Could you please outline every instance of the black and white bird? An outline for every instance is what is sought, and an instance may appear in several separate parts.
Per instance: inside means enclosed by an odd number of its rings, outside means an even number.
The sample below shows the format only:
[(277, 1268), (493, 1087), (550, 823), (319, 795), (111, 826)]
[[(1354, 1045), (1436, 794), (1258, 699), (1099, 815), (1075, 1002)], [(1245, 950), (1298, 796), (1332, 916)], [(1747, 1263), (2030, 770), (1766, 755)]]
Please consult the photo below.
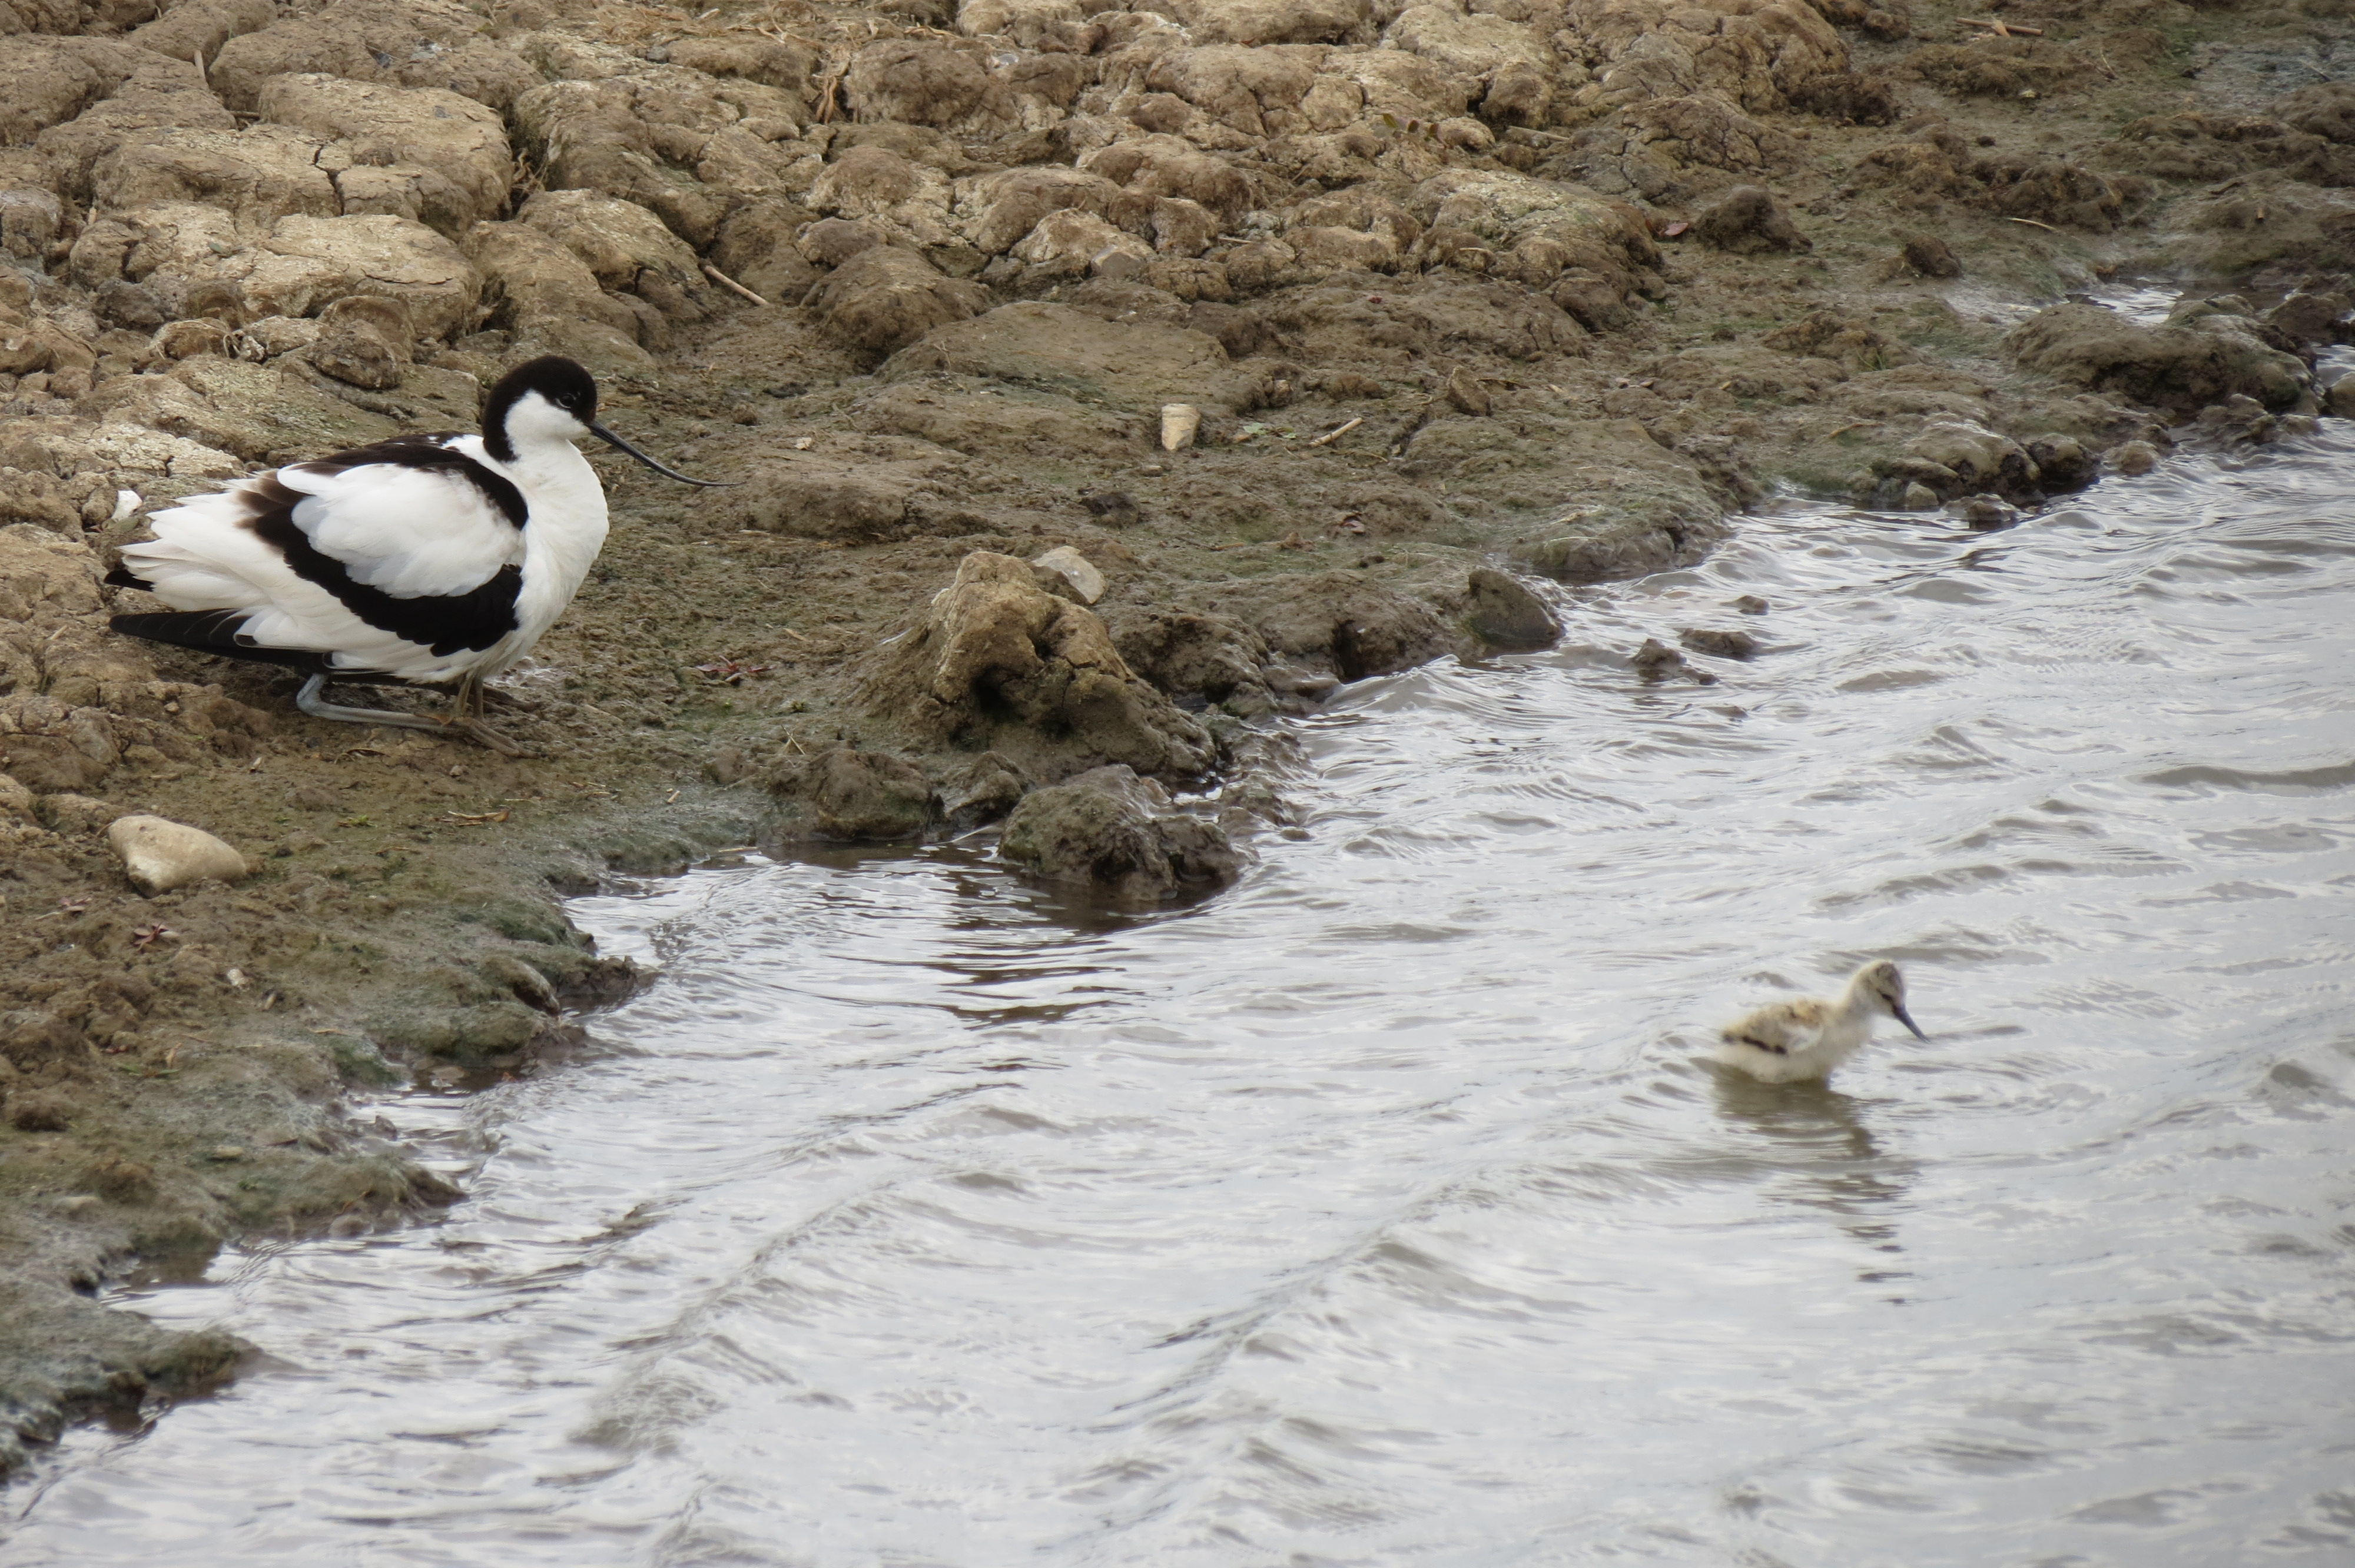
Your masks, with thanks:
[[(598, 477), (573, 442), (592, 435), (675, 481), (713, 486), (667, 468), (598, 423), (595, 380), (575, 361), (552, 355), (521, 365), (496, 383), (485, 405), (480, 433), (413, 434), (280, 468), (184, 502), (154, 516), (155, 540), (129, 546), (108, 581), (156, 594), (172, 611), (113, 616), (116, 631), (203, 652), (286, 665), (309, 673), (295, 700), (301, 711), (319, 718), (462, 732), (500, 751), (518, 749), (467, 713), (482, 681), (512, 665), (534, 646), (569, 605), (608, 535), (607, 501)], [(453, 718), (331, 705), (321, 694), (328, 681), (455, 686)]]

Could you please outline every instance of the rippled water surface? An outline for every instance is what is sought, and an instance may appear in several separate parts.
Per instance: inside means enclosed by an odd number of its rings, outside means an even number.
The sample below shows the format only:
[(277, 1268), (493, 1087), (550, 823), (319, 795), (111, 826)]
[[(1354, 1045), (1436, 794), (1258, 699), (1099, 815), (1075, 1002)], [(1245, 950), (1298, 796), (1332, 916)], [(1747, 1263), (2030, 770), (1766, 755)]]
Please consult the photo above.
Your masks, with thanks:
[[(660, 959), (661, 983), (598, 1023), (591, 1059), (469, 1099), (408, 1098), (385, 1109), (470, 1174), (472, 1200), (429, 1228), (227, 1255), (205, 1285), (129, 1293), (161, 1319), (226, 1322), (272, 1357), (220, 1397), (174, 1409), (142, 1436), (81, 1432), (11, 1500), (10, 1564), (2190, 1564), (2355, 1560), (2355, 448), (2320, 439), (2235, 470), (2195, 460), (1995, 535), (1815, 508), (1754, 520), (1705, 567), (1588, 593), (1556, 652), (1363, 683), (1304, 726), (1303, 823), (1226, 896), (1151, 918), (1093, 918), (1007, 878), (976, 850), (717, 869), (577, 908), (610, 946)], [(1930, 1043), (1884, 1038), (1825, 1090), (1730, 1083), (1699, 1059), (1717, 1022), (1787, 988), (1826, 988), (1869, 954), (1902, 961)], [(1713, 687), (1639, 684), (1623, 657), (1642, 636), (1738, 623), (1767, 644)], [(1756, 621), (1722, 608), (1739, 592), (1772, 601)]]

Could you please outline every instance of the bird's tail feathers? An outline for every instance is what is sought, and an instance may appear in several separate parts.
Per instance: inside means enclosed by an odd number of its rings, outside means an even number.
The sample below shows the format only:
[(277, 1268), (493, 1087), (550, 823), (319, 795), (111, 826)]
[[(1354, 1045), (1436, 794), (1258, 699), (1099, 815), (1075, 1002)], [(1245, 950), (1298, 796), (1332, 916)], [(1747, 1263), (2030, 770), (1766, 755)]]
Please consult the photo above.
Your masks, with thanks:
[(314, 651), (261, 646), (243, 631), (246, 615), (237, 610), (213, 610), (116, 615), (110, 619), (114, 631), (208, 653), (282, 665), (316, 673), (329, 669), (327, 657)]

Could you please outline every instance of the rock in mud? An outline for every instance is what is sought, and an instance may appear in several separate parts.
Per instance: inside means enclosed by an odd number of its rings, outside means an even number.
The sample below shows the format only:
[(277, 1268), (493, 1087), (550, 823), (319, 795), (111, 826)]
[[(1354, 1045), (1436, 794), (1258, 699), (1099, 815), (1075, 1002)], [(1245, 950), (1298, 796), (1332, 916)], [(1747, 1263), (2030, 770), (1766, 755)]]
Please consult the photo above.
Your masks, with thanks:
[(1902, 341), (1879, 331), (1869, 320), (1840, 310), (1815, 311), (1799, 321), (1765, 335), (1761, 341), (1766, 346), (1786, 353), (1835, 361), (1855, 374), (1881, 370), (1915, 363), (1917, 355)]
[(940, 790), (940, 811), (951, 833), (961, 833), (1005, 817), (1031, 788), (1019, 767), (995, 752), (986, 752), (952, 777)]
[(396, 300), (365, 295), (340, 299), (321, 314), (322, 334), (309, 348), (306, 360), (323, 373), (346, 384), (382, 391), (400, 385), (411, 358), (411, 330), (406, 307)]
[(1089, 609), (1040, 589), (1031, 565), (1015, 557), (982, 551), (966, 556), (951, 585), (935, 598), (922, 624), (887, 649), (868, 682), (877, 706), (967, 747), (999, 750), (1033, 777), (1054, 779), (1110, 761), (1171, 779), (1197, 777), (1209, 765), (1215, 750), (1206, 731), (1125, 664), (1103, 621)]
[(1721, 202), (1701, 211), (1692, 224), (1695, 237), (1712, 248), (1736, 254), (1799, 253), (1812, 251), (1813, 246), (1763, 186), (1747, 185), (1735, 187)]
[(2332, 385), (2328, 393), (2326, 407), (2330, 415), (2343, 418), (2355, 418), (2355, 376), (2343, 377)]
[(1922, 276), (1936, 279), (1949, 279), (1959, 277), (1963, 270), (1961, 263), (1945, 240), (1932, 234), (1917, 233), (1905, 238), (1902, 254), (1905, 264)]
[(2021, 365), (2091, 388), (2177, 412), (2191, 412), (2238, 393), (2277, 409), (2296, 403), (2311, 385), (2311, 373), (2296, 355), (2265, 342), (2259, 324), (2245, 315), (2226, 312), (2202, 313), (2181, 323), (2148, 328), (2100, 306), (2069, 302), (2042, 311), (2008, 335), (2005, 345)]
[(1142, 511), (1133, 498), (1122, 492), (1096, 492), (1081, 497), (1081, 506), (1100, 523), (1107, 526), (1121, 527), (1134, 526), (1142, 520)]
[(951, 279), (913, 252), (879, 244), (853, 254), (818, 284), (809, 302), (831, 336), (870, 363), (922, 339), (936, 327), (968, 320), (988, 308), (992, 296), (982, 285)]
[(1547, 537), (1518, 545), (1512, 552), (1516, 562), (1558, 582), (1575, 585), (1624, 578), (1695, 562), (1726, 530), (1719, 518), (1649, 511), (1626, 514), (1605, 503), (1574, 512), (1550, 524)]
[(150, 896), (208, 879), (232, 883), (242, 881), (249, 873), (244, 856), (222, 840), (204, 831), (155, 816), (136, 815), (119, 818), (108, 829), (108, 838), (133, 884)]
[(1444, 395), (1449, 404), (1460, 412), (1471, 417), (1485, 417), (1489, 414), (1492, 404), (1491, 397), (1477, 376), (1460, 365), (1450, 372), (1444, 387)]
[(1446, 625), (1430, 605), (1355, 572), (1335, 571), (1274, 577), (1235, 585), (1220, 599), (1248, 615), (1270, 652), (1316, 671), (1328, 669), (1338, 681), (1348, 682), (1409, 669), (1467, 647), (1460, 635)]
[(536, 192), (517, 213), (517, 220), (544, 232), (579, 258), (608, 293), (633, 293), (655, 307), (666, 318), (688, 323), (710, 316), (718, 304), (700, 271), (697, 255), (644, 206), (587, 191), (569, 190)]
[(934, 792), (921, 768), (904, 758), (884, 753), (861, 751), (849, 745), (834, 745), (806, 758), (790, 758), (770, 780), (773, 793), (805, 803), (812, 811), (817, 833), (826, 838), (855, 841), (920, 842), (938, 813)]
[(2304, 289), (2288, 296), (2265, 314), (2264, 322), (2299, 344), (2327, 344), (2355, 341), (2355, 295), (2340, 288), (2316, 289), (2310, 281)]
[(2049, 493), (2073, 492), (2091, 484), (2098, 474), (2098, 464), (2079, 440), (2064, 435), (2051, 434), (2033, 439), (2027, 447), (2027, 456), (2036, 468), (2040, 488)]
[[(889, 383), (943, 375), (981, 377), (1054, 388), (1067, 396), (1146, 411), (1174, 402), (1245, 408), (1259, 396), (1261, 375), (1232, 364), (1218, 338), (1186, 327), (1141, 322), (1114, 324), (1075, 306), (1025, 301), (997, 307), (974, 318), (941, 327), (892, 357), (879, 375)], [(885, 253), (880, 248), (853, 260), (836, 277)], [(989, 294), (978, 285), (958, 284), (986, 302)]]
[(1187, 449), (1194, 444), (1201, 421), (1200, 410), (1191, 404), (1167, 404), (1160, 411), (1160, 444), (1163, 450), (1172, 452)]
[(1113, 626), (1117, 647), (1131, 668), (1163, 692), (1190, 706), (1220, 706), (1239, 718), (1265, 717), (1274, 707), (1263, 673), (1270, 654), (1264, 640), (1233, 616), (1177, 609), (1151, 609), (1123, 613)]
[(1489, 647), (1508, 652), (1528, 652), (1552, 646), (1561, 637), (1561, 625), (1541, 598), (1530, 588), (1508, 574), (1489, 567), (1479, 567), (1471, 572), (1467, 587), (1470, 607), (1465, 622), (1467, 629)]
[(1031, 565), (1041, 572), (1041, 585), (1053, 594), (1089, 607), (1102, 599), (1107, 585), (1102, 571), (1073, 547), (1066, 546), (1052, 549), (1033, 559)]
[(465, 236), (465, 251), (483, 276), (485, 325), (512, 334), (517, 348), (562, 354), (578, 361), (600, 376), (652, 376), (655, 362), (635, 340), (639, 323), (634, 313), (602, 291), (593, 272), (573, 253), (539, 228), (515, 222), (480, 223)]
[(23, 1132), (45, 1133), (64, 1131), (71, 1123), (76, 1107), (74, 1101), (63, 1095), (48, 1091), (27, 1090), (9, 1094), (6, 1105), (6, 1118), (10, 1126)]
[[(1943, 495), (1987, 491), (2001, 495), (2026, 496), (2038, 491), (2041, 471), (2017, 442), (1966, 420), (1946, 419), (1931, 422), (1905, 446), (1905, 459), (1925, 467), (1906, 476), (1933, 482)], [(1952, 482), (1941, 484), (1929, 479), (1932, 469), (1954, 475)]]
[(1186, 888), (1215, 887), (1231, 882), (1241, 871), (1241, 857), (1217, 823), (1176, 810), (1165, 789), (1124, 765), (1100, 768), (1026, 796), (1008, 817), (1000, 842), (1000, 853), (1008, 862), (1050, 881), (1080, 885), (1114, 902), (1130, 906), (1151, 905)]

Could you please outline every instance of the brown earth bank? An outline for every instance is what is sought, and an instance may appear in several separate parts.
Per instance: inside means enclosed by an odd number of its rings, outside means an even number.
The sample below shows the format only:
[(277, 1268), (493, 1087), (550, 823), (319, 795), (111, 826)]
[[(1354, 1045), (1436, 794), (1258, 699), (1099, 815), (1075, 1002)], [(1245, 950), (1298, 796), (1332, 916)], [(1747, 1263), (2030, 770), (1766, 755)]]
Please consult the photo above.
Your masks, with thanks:
[[(581, 0), (0, 0), (0, 1468), (84, 1413), (137, 1414), (230, 1374), (245, 1348), (221, 1334), (170, 1335), (91, 1298), (120, 1270), (196, 1267), (223, 1239), (399, 1224), (456, 1195), (375, 1128), (367, 1097), (406, 1082), (472, 1085), (539, 1069), (640, 977), (569, 927), (558, 901), (613, 874), (673, 871), (732, 843), (922, 840), (999, 824), (1010, 863), (1140, 904), (1220, 885), (1284, 807), (1282, 722), (1343, 683), (1433, 660), (1546, 646), (1587, 584), (1697, 560), (1745, 506), (1784, 489), (1991, 526), (2166, 450), (2172, 432), (2257, 441), (2330, 410), (2312, 358), (2350, 331), (2355, 123), (2346, 0), (2190, 6), (2169, 0), (1995, 0), (1978, 8), (1821, 0), (1169, 0), (1160, 12), (1046, 0), (634, 6)], [(611, 423), (670, 461), (738, 483), (695, 493), (605, 460), (617, 527), (590, 582), (493, 715), (529, 756), (297, 715), (287, 677), (114, 638), (104, 617), (149, 601), (100, 579), (159, 505), (235, 475), (417, 428), (463, 428), (502, 366), (557, 351), (600, 376)], [(143, 894), (109, 831), (142, 813), (203, 828), (231, 846), (210, 878)], [(1732, 607), (1671, 649), (1628, 650), (1630, 680), (1734, 673), (1752, 642)], [(2180, 290), (2174, 317), (2152, 327), (2074, 295), (2114, 281)]]

